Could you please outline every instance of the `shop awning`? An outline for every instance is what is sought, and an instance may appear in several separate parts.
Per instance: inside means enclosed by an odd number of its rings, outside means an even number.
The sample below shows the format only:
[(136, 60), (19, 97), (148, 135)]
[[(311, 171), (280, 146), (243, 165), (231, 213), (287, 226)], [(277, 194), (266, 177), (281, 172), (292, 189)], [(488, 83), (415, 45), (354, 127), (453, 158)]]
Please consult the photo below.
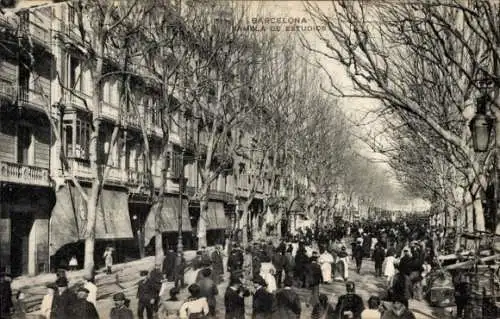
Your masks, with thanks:
[(206, 224), (206, 229), (209, 230), (220, 229), (224, 229), (227, 227), (227, 223), (225, 215), (224, 207), (223, 203), (217, 202), (209, 202), (208, 204), (208, 208)]
[[(50, 255), (55, 254), (59, 248), (66, 244), (79, 241), (85, 238), (87, 217), (86, 203), (77, 189), (71, 186), (65, 186), (56, 192), (56, 203), (52, 211), (50, 222)], [(114, 190), (103, 189), (98, 200), (96, 221), (95, 239), (128, 239), (133, 237), (128, 207), (128, 193)], [(86, 193), (90, 193), (89, 188), (83, 188)]]
[[(163, 200), (154, 204), (151, 209), (146, 220), (145, 227), (145, 244), (147, 245), (155, 234), (157, 229), (161, 232), (178, 232), (178, 217), (181, 210), (179, 198), (175, 197), (165, 197)], [(189, 233), (192, 229), (190, 220), (187, 200), (183, 200), (182, 205), (182, 230)]]

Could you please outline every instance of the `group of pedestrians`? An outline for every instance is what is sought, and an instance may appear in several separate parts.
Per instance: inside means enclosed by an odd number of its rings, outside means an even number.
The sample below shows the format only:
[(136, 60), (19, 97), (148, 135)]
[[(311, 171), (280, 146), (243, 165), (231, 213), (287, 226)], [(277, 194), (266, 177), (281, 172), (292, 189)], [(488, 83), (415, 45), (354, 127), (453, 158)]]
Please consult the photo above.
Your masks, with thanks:
[[(342, 224), (337, 227), (328, 226), (315, 232), (309, 229), (300, 233), (293, 239), (299, 242), (286, 242), (282, 239), (276, 246), (270, 241), (257, 241), (244, 248), (237, 242), (229, 242), (225, 252), (220, 245), (210, 252), (204, 247), (198, 251), (194, 260), (190, 264), (197, 274), (193, 284), (186, 286), (184, 273), (188, 265), (182, 253), (177, 253), (172, 249), (167, 252), (163, 261), (157, 263), (151, 271), (141, 270), (137, 290), (137, 313), (132, 313), (129, 300), (122, 291), (113, 295), (114, 306), (107, 317), (113, 319), (144, 318), (219, 318), (224, 311), (226, 319), (245, 318), (245, 298), (252, 296), (252, 318), (300, 318), (304, 310), (297, 289), (302, 288), (309, 289), (310, 295), (305, 301), (307, 312), (312, 311), (312, 318), (336, 319), (346, 315), (354, 319), (378, 318), (389, 319), (414, 317), (408, 307), (408, 299), (422, 299), (422, 283), (430, 269), (433, 256), (432, 242), (413, 236), (419, 229), (395, 229), (391, 225), (377, 228)], [(84, 282), (70, 289), (64, 270), (59, 270), (56, 281), (47, 285), (47, 294), (43, 300), (40, 312), (47, 318), (99, 318), (96, 308), (97, 289), (93, 275), (85, 276)], [(385, 277), (387, 295), (373, 296), (364, 302), (356, 293), (355, 284), (349, 277), (349, 266), (353, 261), (357, 274), (364, 274), (363, 261), (370, 257), (375, 263), (374, 275), (381, 279)], [(340, 284), (345, 285), (346, 293), (335, 303), (319, 291), (321, 286)], [(217, 304), (217, 298), (220, 294), (219, 285), (226, 278), (230, 279), (223, 295), (224, 305)], [(189, 298), (178, 297), (184, 287), (189, 292)], [(0, 289), (4, 280), (0, 275)], [(382, 300), (391, 302), (388, 307)], [(227, 254), (227, 264), (223, 263)]]

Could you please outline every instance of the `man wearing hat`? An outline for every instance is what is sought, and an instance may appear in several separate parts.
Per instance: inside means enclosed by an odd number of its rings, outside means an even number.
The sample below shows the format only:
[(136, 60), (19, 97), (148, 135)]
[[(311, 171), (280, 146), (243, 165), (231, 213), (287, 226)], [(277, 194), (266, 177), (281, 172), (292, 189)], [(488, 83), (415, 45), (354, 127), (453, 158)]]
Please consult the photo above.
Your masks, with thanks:
[(52, 304), (51, 319), (59, 319), (72, 318), (75, 314), (73, 308), (76, 302), (77, 296), (72, 290), (68, 289), (68, 280), (64, 277), (60, 277), (56, 280), (57, 290), (57, 294), (55, 294)]
[(86, 300), (89, 294), (89, 290), (84, 287), (80, 287), (77, 291), (77, 299), (74, 304), (73, 307), (74, 314), (73, 318), (82, 319), (100, 319), (98, 314), (95, 305), (90, 302)]
[(158, 311), (159, 299), (159, 294), (161, 289), (162, 283), (163, 278), (164, 280), (164, 276), (161, 269), (162, 264), (160, 263), (156, 263), (154, 268), (150, 273), (149, 278), (150, 276), (150, 280), (154, 287), (156, 296), (155, 299), (155, 304), (154, 309), (156, 313)]
[(240, 319), (245, 317), (245, 306), (244, 297), (249, 297), (250, 293), (247, 289), (243, 289), (241, 282), (239, 278), (232, 278), (226, 291), (224, 297), (225, 313), (225, 319)]
[(111, 310), (109, 318), (112, 319), (133, 319), (133, 315), (132, 311), (128, 308), (127, 308), (125, 304), (126, 300), (125, 295), (121, 292), (114, 294), (113, 298), (115, 306)]
[(307, 268), (308, 281), (309, 287), (311, 290), (311, 296), (309, 300), (309, 304), (314, 307), (319, 301), (319, 287), (323, 280), (321, 269), (321, 267), (318, 262), (318, 253), (313, 251), (313, 255), (310, 258), (310, 263)]
[(222, 277), (224, 273), (223, 256), (222, 250), (222, 246), (220, 245), (216, 245), (216, 249), (215, 250), (212, 254), (211, 258), (213, 265), (213, 270), (212, 277), (215, 283), (218, 284), (222, 281)]
[(260, 276), (256, 276), (253, 280), (255, 290), (253, 298), (253, 319), (266, 319), (271, 318), (273, 307), (273, 295), (266, 291), (267, 284), (265, 280)]
[(154, 283), (148, 276), (148, 271), (140, 271), (141, 280), (138, 284), (138, 290), (137, 294), (138, 302), (138, 318), (143, 319), (144, 317), (144, 311), (146, 311), (146, 315), (148, 319), (152, 319), (153, 317), (154, 307), (156, 299), (156, 291)]
[(346, 284), (346, 294), (340, 296), (337, 303), (335, 310), (335, 314), (336, 314), (338, 318), (342, 318), (347, 313), (351, 313), (351, 318), (356, 319), (361, 318), (361, 313), (364, 309), (363, 301), (361, 297), (355, 293), (355, 283), (349, 280)]

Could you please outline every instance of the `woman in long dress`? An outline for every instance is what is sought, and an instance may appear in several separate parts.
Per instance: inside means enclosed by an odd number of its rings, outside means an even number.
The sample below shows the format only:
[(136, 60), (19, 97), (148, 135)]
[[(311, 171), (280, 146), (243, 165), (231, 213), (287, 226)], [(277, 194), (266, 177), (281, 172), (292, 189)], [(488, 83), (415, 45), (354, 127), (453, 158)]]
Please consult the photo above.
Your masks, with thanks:
[(393, 255), (392, 251), (388, 251), (383, 263), (382, 267), (384, 276), (386, 277), (387, 287), (391, 287), (392, 285), (393, 279), (396, 272), (395, 265), (395, 258)]
[(332, 279), (332, 264), (334, 261), (333, 256), (326, 250), (322, 249), (321, 253), (318, 259), (318, 263), (320, 264), (323, 280), (324, 283), (330, 283)]
[(267, 289), (266, 290), (271, 293), (273, 293), (277, 290), (277, 286), (276, 281), (274, 274), (276, 273), (276, 270), (273, 264), (269, 262), (264, 262), (261, 264), (260, 275), (265, 281), (267, 285)]
[(106, 272), (107, 274), (111, 274), (112, 273), (113, 257), (113, 248), (111, 247), (107, 247), (103, 255), (103, 257), (105, 260)]
[(348, 256), (345, 245), (344, 245), (338, 255), (338, 258), (336, 266), (337, 274), (335, 279), (338, 280), (342, 280), (347, 281), (348, 279)]

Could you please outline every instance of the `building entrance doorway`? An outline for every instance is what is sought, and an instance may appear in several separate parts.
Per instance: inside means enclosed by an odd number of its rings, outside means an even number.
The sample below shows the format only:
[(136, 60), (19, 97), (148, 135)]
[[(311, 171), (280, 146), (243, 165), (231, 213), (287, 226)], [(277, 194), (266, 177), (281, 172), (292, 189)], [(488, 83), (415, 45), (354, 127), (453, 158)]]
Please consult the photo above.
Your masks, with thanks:
[(28, 273), (29, 255), (29, 238), (34, 220), (31, 214), (15, 212), (13, 212), (11, 218), (11, 272), (13, 276), (17, 276)]

